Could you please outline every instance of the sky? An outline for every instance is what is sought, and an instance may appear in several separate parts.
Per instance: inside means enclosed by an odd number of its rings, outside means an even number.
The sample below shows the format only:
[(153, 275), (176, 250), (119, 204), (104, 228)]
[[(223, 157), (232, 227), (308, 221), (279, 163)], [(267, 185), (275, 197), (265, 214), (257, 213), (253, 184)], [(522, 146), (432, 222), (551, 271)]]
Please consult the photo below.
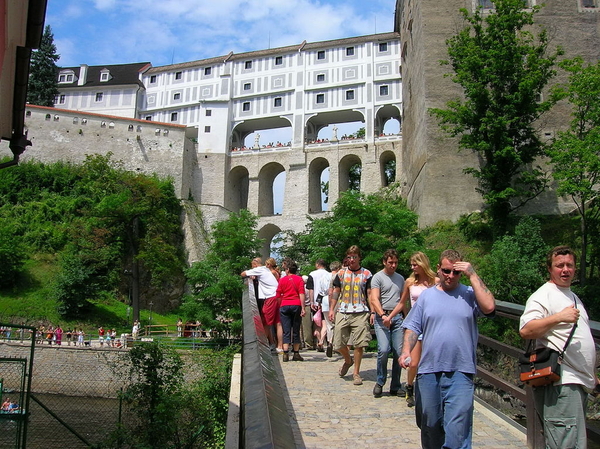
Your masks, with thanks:
[(46, 24), (51, 26), (60, 60), (56, 64), (62, 67), (143, 62), (150, 62), (154, 67), (227, 55), (232, 51), (238, 53), (299, 44), (305, 41), (314, 42), (393, 31), (396, 0), (137, 0), (48, 0)]

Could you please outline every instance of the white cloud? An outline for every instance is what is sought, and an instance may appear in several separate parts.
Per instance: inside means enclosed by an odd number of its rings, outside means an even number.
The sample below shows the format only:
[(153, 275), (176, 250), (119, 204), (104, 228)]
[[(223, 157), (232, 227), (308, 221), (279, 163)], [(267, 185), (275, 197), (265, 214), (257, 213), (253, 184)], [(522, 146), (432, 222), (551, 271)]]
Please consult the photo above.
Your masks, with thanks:
[(395, 0), (266, 0), (161, 0), (94, 0), (92, 4), (78, 0), (48, 0), (48, 13), (46, 23), (53, 27), (61, 65), (102, 64), (149, 61), (155, 66), (225, 55), (232, 51), (236, 53), (299, 44), (304, 40), (312, 42), (374, 33), (377, 17), (377, 32), (392, 31)]

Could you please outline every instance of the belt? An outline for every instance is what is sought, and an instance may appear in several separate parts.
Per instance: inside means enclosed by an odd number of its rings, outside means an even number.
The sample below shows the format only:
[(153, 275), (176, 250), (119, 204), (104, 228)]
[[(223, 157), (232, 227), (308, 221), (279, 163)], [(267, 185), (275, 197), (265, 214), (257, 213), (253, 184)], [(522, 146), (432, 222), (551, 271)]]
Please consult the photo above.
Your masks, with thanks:
[(384, 314), (389, 314), (394, 310), (392, 309), (388, 309), (390, 310), (383, 309)]

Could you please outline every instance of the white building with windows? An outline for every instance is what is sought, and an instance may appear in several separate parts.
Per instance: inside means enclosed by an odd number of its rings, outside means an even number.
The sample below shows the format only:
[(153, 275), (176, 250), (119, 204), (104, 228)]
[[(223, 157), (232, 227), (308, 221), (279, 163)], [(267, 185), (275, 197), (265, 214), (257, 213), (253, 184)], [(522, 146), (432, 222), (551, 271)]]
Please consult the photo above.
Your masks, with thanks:
[[(366, 139), (371, 141), (382, 132), (384, 123), (391, 118), (399, 119), (401, 98), (400, 47), (398, 35), (394, 33), (382, 34), (314, 43), (303, 43), (294, 46), (237, 54), (186, 63), (151, 68), (142, 74), (142, 81), (146, 89), (145, 102), (141, 105), (138, 118), (192, 126), (198, 129), (198, 152), (221, 153), (243, 149), (247, 135), (265, 129), (288, 128), (288, 138), (281, 141), (284, 146), (302, 147), (307, 143), (317, 140), (318, 131), (328, 124), (361, 121), (365, 123)], [(268, 143), (257, 140), (250, 147), (261, 146)]]
[(90, 66), (83, 64), (78, 67), (70, 67), (60, 68), (58, 74), (58, 85), (59, 93), (55, 99), (55, 106), (58, 108), (130, 118), (137, 118), (140, 103), (143, 99), (145, 90), (141, 78), (143, 73), (152, 66), (149, 62), (100, 66)]

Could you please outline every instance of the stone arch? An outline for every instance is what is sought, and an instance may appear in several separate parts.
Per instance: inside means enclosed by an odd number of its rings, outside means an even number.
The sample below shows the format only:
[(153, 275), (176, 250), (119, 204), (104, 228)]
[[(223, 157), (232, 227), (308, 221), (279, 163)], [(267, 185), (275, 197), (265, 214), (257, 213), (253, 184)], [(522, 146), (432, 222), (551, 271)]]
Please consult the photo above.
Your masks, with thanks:
[(310, 163), (308, 175), (308, 192), (309, 196), (308, 207), (308, 213), (318, 213), (323, 211), (321, 196), (321, 178), (323, 171), (329, 167), (329, 162), (324, 158), (320, 157), (315, 159)]
[(245, 166), (238, 166), (231, 169), (227, 178), (227, 190), (225, 193), (225, 208), (233, 212), (237, 212), (248, 207), (249, 181), (249, 173)]
[[(354, 166), (358, 164), (362, 167), (362, 162), (359, 156), (352, 154), (344, 157), (340, 160), (339, 165), (338, 171), (339, 175), (338, 177), (339, 183), (339, 193), (346, 191), (350, 188), (350, 169)], [(362, 191), (362, 185), (361, 188)]]
[[(310, 142), (316, 140), (320, 130), (327, 127), (332, 124), (339, 124), (357, 122), (365, 122), (365, 118), (362, 112), (355, 110), (340, 110), (338, 111), (324, 112), (313, 115), (308, 118), (305, 125), (305, 141)], [(327, 139), (331, 141), (333, 136)], [(342, 137), (339, 135), (338, 139)]]
[(258, 216), (265, 216), (274, 215), (274, 200), (273, 183), (275, 179), (280, 173), (285, 171), (284, 167), (280, 164), (276, 162), (271, 162), (262, 167), (259, 174), (259, 184), (258, 207)]
[[(267, 117), (247, 120), (237, 123), (234, 127), (231, 136), (231, 148), (240, 148), (244, 147), (246, 138), (250, 135), (258, 131), (284, 129), (288, 129), (288, 135), (286, 141), (291, 141), (292, 124), (289, 118), (283, 116), (279, 117)], [(267, 142), (263, 135), (263, 138), (259, 140), (259, 146), (264, 146)], [(252, 142), (252, 147), (255, 145)]]
[(257, 235), (259, 239), (263, 240), (263, 244), (261, 250), (261, 256), (264, 263), (267, 258), (270, 257), (271, 251), (271, 247), (272, 241), (275, 236), (281, 232), (281, 229), (277, 226), (273, 224), (267, 224), (259, 230)]
[(384, 151), (380, 157), (380, 170), (381, 186), (385, 187), (397, 180), (397, 163), (396, 156), (393, 151)]
[(401, 117), (401, 112), (399, 108), (395, 105), (386, 105), (381, 107), (376, 111), (375, 122), (375, 136), (381, 135), (384, 131), (385, 126), (388, 121), (394, 119), (398, 121), (400, 125), (400, 131), (402, 126)]

